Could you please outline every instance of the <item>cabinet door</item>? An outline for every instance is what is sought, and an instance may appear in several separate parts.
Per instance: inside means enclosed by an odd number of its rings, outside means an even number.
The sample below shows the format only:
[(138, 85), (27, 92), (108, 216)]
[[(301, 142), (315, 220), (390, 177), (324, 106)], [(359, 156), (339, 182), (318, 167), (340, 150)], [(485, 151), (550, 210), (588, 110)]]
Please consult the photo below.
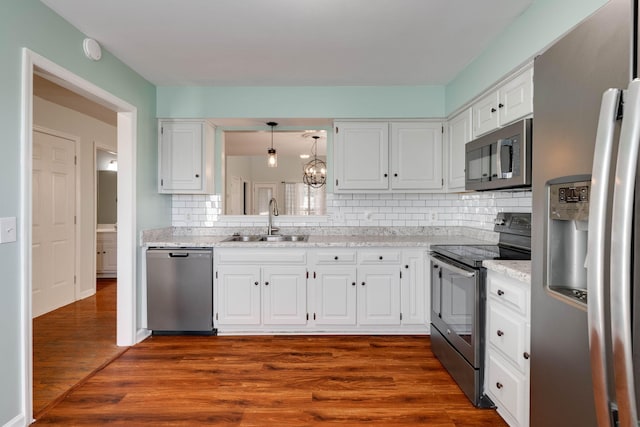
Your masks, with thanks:
[(425, 261), (426, 253), (420, 250), (407, 250), (403, 252), (401, 287), (401, 302), (402, 324), (424, 324), (427, 310), (425, 295), (428, 295), (427, 287), (429, 275), (425, 274), (426, 260)]
[(262, 297), (263, 307), (263, 323), (266, 325), (306, 325), (307, 321), (306, 267), (297, 267), (278, 266), (274, 267), (264, 267), (262, 271), (263, 291)]
[(361, 123), (343, 122), (336, 124), (335, 128), (334, 169), (336, 176), (335, 190), (339, 192), (345, 190), (388, 190), (388, 123), (365, 122)]
[(473, 114), (473, 136), (474, 138), (495, 129), (499, 126), (499, 117), (498, 108), (499, 100), (497, 91), (494, 91), (478, 101), (472, 106)]
[(175, 192), (194, 191), (199, 192), (203, 190), (203, 122), (172, 122), (168, 121), (160, 123), (160, 149), (159, 184), (160, 192)]
[(316, 268), (314, 274), (315, 278), (314, 282), (315, 288), (315, 319), (317, 325), (356, 325), (356, 266), (324, 266)]
[(398, 266), (381, 266), (360, 266), (358, 270), (358, 293), (357, 297), (358, 303), (358, 320), (361, 325), (400, 325), (400, 283)]
[(532, 79), (534, 71), (530, 68), (504, 84), (499, 93), (500, 101), (498, 105), (499, 108), (500, 120), (499, 126), (503, 126), (520, 118), (528, 115), (533, 112), (533, 83)]
[(468, 108), (453, 118), (448, 123), (448, 161), (447, 184), (447, 189), (457, 191), (464, 190), (465, 184), (465, 143), (472, 141), (472, 109)]
[(236, 265), (231, 266), (227, 265), (222, 265), (217, 268), (216, 279), (218, 292), (216, 302), (218, 308), (216, 316), (218, 325), (259, 325), (261, 322), (261, 313), (260, 300), (261, 296), (260, 275), (260, 269), (258, 266)]
[(117, 273), (117, 233), (102, 233), (108, 235), (103, 242), (103, 249), (102, 270), (106, 273)]
[(104, 267), (103, 268), (104, 260), (103, 248), (104, 244), (102, 239), (100, 236), (101, 233), (99, 233), (96, 242), (96, 272), (99, 274), (103, 273)]
[(409, 123), (397, 122), (391, 124), (391, 189), (442, 189), (442, 123)]

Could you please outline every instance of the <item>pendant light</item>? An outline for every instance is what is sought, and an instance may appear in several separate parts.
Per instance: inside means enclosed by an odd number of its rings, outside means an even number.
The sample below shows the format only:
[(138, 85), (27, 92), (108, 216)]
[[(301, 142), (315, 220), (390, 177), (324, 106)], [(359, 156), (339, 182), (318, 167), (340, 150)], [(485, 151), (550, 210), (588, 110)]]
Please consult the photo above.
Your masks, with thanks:
[(316, 135), (312, 136), (314, 140), (312, 148), (313, 159), (303, 166), (303, 182), (311, 187), (319, 188), (325, 185), (326, 181), (326, 163), (323, 161), (317, 158), (317, 142), (320, 137)]
[(267, 166), (273, 168), (277, 167), (277, 155), (276, 151), (273, 147), (273, 136), (274, 128), (279, 123), (273, 122), (267, 122), (266, 124), (271, 127), (271, 148), (268, 149)]

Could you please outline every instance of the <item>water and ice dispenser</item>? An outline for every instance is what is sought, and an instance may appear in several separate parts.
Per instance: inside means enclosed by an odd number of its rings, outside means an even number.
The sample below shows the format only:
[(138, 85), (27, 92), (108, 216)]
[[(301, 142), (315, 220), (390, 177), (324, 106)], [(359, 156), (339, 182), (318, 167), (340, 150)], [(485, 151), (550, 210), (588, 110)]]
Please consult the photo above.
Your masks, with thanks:
[(554, 179), (547, 182), (548, 208), (547, 223), (545, 228), (546, 234), (546, 254), (544, 264), (546, 286), (551, 293), (570, 303), (585, 307), (587, 302), (587, 273), (586, 266), (588, 231), (588, 219), (591, 177), (587, 175), (579, 175)]

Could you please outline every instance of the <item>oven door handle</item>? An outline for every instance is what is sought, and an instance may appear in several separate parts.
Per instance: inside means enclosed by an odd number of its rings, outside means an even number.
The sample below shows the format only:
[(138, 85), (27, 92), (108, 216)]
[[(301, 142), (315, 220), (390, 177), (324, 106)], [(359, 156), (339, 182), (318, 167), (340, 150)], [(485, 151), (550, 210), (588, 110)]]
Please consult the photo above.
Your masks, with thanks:
[(471, 271), (460, 268), (451, 264), (447, 259), (436, 254), (432, 254), (430, 257), (432, 261), (440, 263), (442, 266), (442, 268), (449, 270), (455, 273), (464, 277), (471, 278), (476, 276), (476, 270)]

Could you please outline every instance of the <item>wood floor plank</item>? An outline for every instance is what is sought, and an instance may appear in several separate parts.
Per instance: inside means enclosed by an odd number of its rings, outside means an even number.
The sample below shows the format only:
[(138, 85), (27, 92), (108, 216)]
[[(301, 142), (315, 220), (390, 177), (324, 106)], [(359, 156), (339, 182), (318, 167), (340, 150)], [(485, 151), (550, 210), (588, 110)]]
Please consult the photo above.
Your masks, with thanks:
[(463, 426), (507, 426), (493, 410), (474, 408), (431, 352), (429, 338), (422, 336), (273, 336), (243, 337), (153, 336), (129, 350), (47, 412), (36, 424), (59, 425), (108, 425), (191, 426), (196, 425), (241, 426), (361, 425), (458, 427)]
[(101, 366), (120, 354), (126, 349), (116, 347), (116, 279), (106, 279), (98, 281), (96, 294), (33, 319), (33, 400), (34, 416), (37, 418), (74, 386)]

